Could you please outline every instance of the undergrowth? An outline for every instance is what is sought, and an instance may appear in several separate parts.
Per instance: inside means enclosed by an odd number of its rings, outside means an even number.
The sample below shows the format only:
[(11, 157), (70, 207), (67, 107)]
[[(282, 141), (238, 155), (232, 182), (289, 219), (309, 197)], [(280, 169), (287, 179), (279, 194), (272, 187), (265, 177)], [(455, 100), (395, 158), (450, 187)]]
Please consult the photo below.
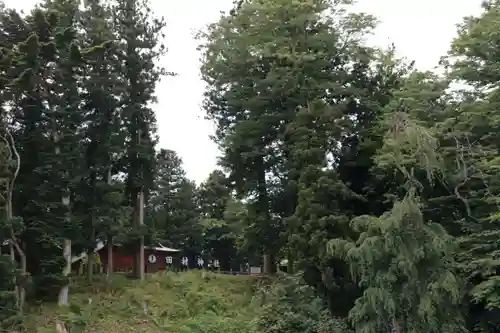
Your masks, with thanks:
[(167, 274), (161, 273), (147, 277), (143, 282), (134, 281), (118, 275), (110, 286), (104, 281), (96, 281), (90, 286), (82, 281), (76, 281), (71, 287), (71, 306), (63, 312), (54, 305), (42, 305), (32, 308), (26, 322), (26, 331), (30, 333), (53, 333), (56, 320), (64, 321), (71, 333), (317, 333), (349, 333), (347, 326), (343, 320), (332, 318), (321, 300), (316, 297), (312, 288), (305, 286), (298, 276), (282, 276), (271, 279), (254, 278), (246, 276), (232, 276), (193, 272), (171, 273)]
[(63, 311), (52, 305), (44, 305), (33, 307), (26, 324), (26, 332), (53, 333), (56, 319), (63, 320), (72, 333), (132, 333), (168, 332), (173, 333), (193, 333), (248, 332), (250, 324), (260, 306), (255, 296), (255, 279), (249, 277), (208, 274), (203, 277), (200, 272), (178, 273), (150, 275), (144, 282), (133, 281), (118, 275), (114, 279), (112, 285), (108, 286), (105, 281), (95, 281), (90, 288), (85, 282), (76, 281), (71, 288), (71, 306)]

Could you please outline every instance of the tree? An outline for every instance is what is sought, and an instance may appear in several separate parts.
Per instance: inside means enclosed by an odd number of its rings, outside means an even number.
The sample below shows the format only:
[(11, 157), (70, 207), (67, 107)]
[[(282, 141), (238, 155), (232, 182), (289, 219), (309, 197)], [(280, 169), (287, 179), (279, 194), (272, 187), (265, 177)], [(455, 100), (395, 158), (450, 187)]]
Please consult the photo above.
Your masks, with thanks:
[(216, 170), (209, 174), (207, 180), (200, 185), (199, 192), (200, 207), (202, 212), (206, 217), (220, 220), (224, 218), (224, 213), (231, 196), (231, 192), (228, 181), (223, 172), (219, 170)]
[(498, 246), (498, 201), (499, 192), (498, 173), (498, 152), (500, 141), (498, 134), (499, 114), (498, 109), (499, 93), (498, 86), (500, 75), (497, 57), (498, 51), (498, 39), (497, 35), (500, 1), (484, 1), (483, 6), (484, 12), (476, 17), (466, 17), (459, 27), (457, 36), (452, 43), (450, 51), (444, 62), (447, 66), (450, 79), (467, 84), (467, 88), (456, 92), (453, 96), (454, 103), (443, 116), (437, 127), (442, 140), (441, 144), (447, 158), (448, 179), (455, 201), (456, 207), (454, 217), (457, 233), (460, 238), (460, 251), (456, 254), (468, 285), (468, 314), (469, 324), (472, 329), (488, 332), (498, 330), (500, 324), (495, 315), (500, 310), (498, 281), (499, 277)]
[[(70, 223), (70, 187), (77, 168), (71, 166), (79, 164), (74, 160), (78, 153), (69, 147), (75, 145), (74, 134), (79, 120), (74, 118), (78, 114), (76, 82), (72, 72), (80, 60), (78, 47), (73, 44), (75, 37), (71, 29), (71, 15), (66, 17), (69, 21), (61, 22), (55, 12), (38, 9), (33, 12), (30, 21), (32, 31), (25, 41), (18, 43), (15, 66), (20, 75), (11, 87), (18, 109), (14, 113), (25, 132), (18, 143), (27, 143), (27, 147), (37, 150), (29, 159), (43, 156), (44, 165), (32, 165), (37, 172), (30, 180), (35, 181), (41, 193), (46, 193), (44, 205), (35, 208), (32, 204), (23, 210), (30, 210), (37, 215), (32, 215), (22, 212), (23, 217), (27, 215), (27, 231), (24, 235), (30, 253), (37, 253), (34, 258), (47, 251), (37, 250), (35, 244), (48, 240), (54, 250), (63, 248), (64, 260), (44, 258), (46, 267), (40, 270), (32, 266), (33, 273), (36, 282), (47, 278), (62, 285), (60, 293), (60, 304), (67, 304), (68, 277), (71, 259), (71, 240), (74, 229)], [(40, 149), (40, 144), (51, 144), (49, 149)], [(25, 139), (29, 140), (38, 139), (30, 145)], [(47, 179), (52, 183), (49, 190)], [(45, 270), (43, 277), (38, 274)], [(22, 164), (20, 174), (24, 172)], [(51, 277), (47, 272), (55, 274)]]
[[(21, 160), (14, 137), (11, 132), (10, 123), (14, 117), (8, 110), (7, 104), (12, 92), (9, 88), (10, 74), (9, 67), (13, 60), (14, 54), (4, 49), (1, 55), (1, 82), (0, 129), (0, 163), (2, 166), (0, 170), (0, 200), (2, 207), (1, 211), (3, 212), (0, 218), (1, 239), (0, 250), (1, 255), (1, 247), (6, 244), (9, 246), (10, 254), (10, 265), (3, 262), (3, 267), (7, 278), (11, 278), (15, 286), (13, 291), (16, 298), (16, 308), (7, 308), (13, 311), (19, 310), (19, 315), (23, 314), (25, 298), (25, 286), (27, 277), (26, 256), (21, 243), (18, 238), (22, 232), (24, 226), (21, 219), (14, 216), (13, 205), (13, 195), (17, 178), (21, 167)], [(9, 292), (9, 287), (12, 283), (3, 282), (5, 292)], [(16, 271), (17, 265), (16, 258), (19, 258), (20, 264), (19, 270)], [(10, 294), (7, 294), (6, 307), (9, 303)], [(4, 8), (1, 8), (3, 17), (5, 18)]]
[[(10, 133), (3, 123), (1, 131), (3, 133), (2, 140), (0, 144), (0, 199), (2, 206), (0, 220), (0, 273), (2, 277), (0, 281), (0, 308), (2, 309), (0, 319), (0, 329), (3, 330), (13, 329), (19, 322), (24, 305), (24, 286), (22, 280), (26, 271), (25, 263), (26, 263), (25, 257), (22, 257), (24, 270), (16, 270), (15, 250), (17, 246), (20, 255), (25, 255), (18, 243), (17, 236), (19, 231), (16, 227), (16, 221), (12, 215), (12, 194), (16, 177), (20, 164), (20, 160)], [(1, 249), (8, 245), (10, 249), (10, 254), (3, 254)], [(2, 119), (6, 119), (5, 110), (2, 110)]]
[(195, 263), (195, 257), (201, 254), (202, 248), (202, 235), (201, 226), (199, 222), (200, 213), (198, 207), (197, 186), (186, 178), (181, 159), (174, 151), (162, 149), (157, 155), (156, 163), (157, 167), (151, 201), (154, 227), (156, 237), (162, 244), (183, 250), (191, 263)]
[(122, 61), (119, 68), (124, 74), (122, 79), (127, 82), (125, 90), (120, 97), (120, 103), (122, 107), (122, 117), (125, 128), (127, 147), (124, 169), (127, 175), (127, 195), (130, 206), (134, 209), (132, 216), (133, 226), (140, 231), (135, 240), (136, 246), (134, 265), (135, 276), (140, 279), (144, 279), (144, 206), (148, 196), (148, 191), (152, 185), (154, 168), (154, 152), (156, 124), (156, 120), (153, 112), (148, 104), (155, 101), (154, 90), (159, 79), (164, 71), (156, 65), (155, 60), (164, 53), (165, 49), (160, 40), (165, 23), (162, 19), (152, 18), (148, 1), (118, 0), (112, 9), (114, 22), (113, 28), (116, 33), (116, 39), (119, 44), (118, 56)]
[(234, 215), (235, 200), (232, 195), (227, 178), (221, 170), (214, 170), (208, 177), (206, 181), (201, 184), (198, 190), (198, 197), (200, 208), (200, 222), (203, 229), (203, 239), (204, 247), (203, 252), (210, 257), (219, 261), (220, 267), (223, 271), (229, 271), (231, 268), (231, 262), (237, 259), (238, 255), (237, 250), (237, 241), (238, 237), (244, 231), (241, 225), (242, 220)]
[[(0, 200), (3, 205), (3, 215), (0, 219), (0, 229), (2, 230), (1, 245), (8, 244), (10, 249), (10, 260), (13, 267), (17, 267), (17, 262), (16, 258), (19, 258), (20, 264), (19, 272), (13, 278), (15, 285), (15, 292), (17, 300), (17, 307), (22, 315), (24, 306), (25, 296), (25, 282), (27, 277), (26, 256), (18, 238), (23, 230), (23, 223), (19, 218), (13, 216), (13, 206), (12, 199), (15, 183), (21, 164), (20, 156), (15, 145), (15, 141), (8, 127), (4, 125), (0, 131), (3, 132), (0, 157), (3, 167), (0, 172), (1, 176), (0, 181)], [(5, 112), (3, 116), (9, 118)]]
[(154, 212), (160, 209), (166, 209), (167, 211), (172, 209), (171, 204), (173, 194), (178, 191), (182, 183), (186, 178), (185, 171), (183, 168), (182, 161), (175, 151), (165, 149), (161, 149), (156, 155), (156, 168), (154, 186), (151, 192), (151, 198), (150, 202), (152, 211)]
[[(78, 129), (81, 119), (79, 110), (80, 96), (78, 89), (78, 76), (84, 62), (76, 38), (76, 30), (74, 26), (74, 14), (77, 10), (77, 4), (69, 2), (59, 4), (63, 6), (69, 6), (66, 11), (67, 17), (59, 17), (59, 25), (54, 28), (56, 34), (54, 40), (56, 54), (53, 55), (55, 61), (44, 80), (54, 79), (55, 84), (47, 83), (46, 91), (50, 109), (50, 127), (52, 143), (54, 147), (53, 163), (54, 179), (60, 178), (56, 188), (60, 195), (61, 205), (56, 208), (56, 216), (59, 220), (59, 226), (62, 230), (63, 242), (63, 254), (65, 262), (62, 274), (65, 280), (59, 294), (59, 305), (69, 305), (69, 277), (71, 270), (72, 249), (71, 240), (75, 238), (74, 233), (75, 229), (72, 225), (71, 206), (71, 194), (72, 180), (79, 176), (79, 159), (78, 151), (73, 148), (78, 141)], [(55, 1), (52, 5), (57, 6)]]
[[(94, 50), (86, 56), (86, 65), (83, 72), (84, 79), (82, 87), (85, 92), (82, 97), (84, 104), (83, 108), (85, 128), (83, 144), (85, 151), (86, 165), (82, 179), (81, 202), (81, 208), (84, 222), (85, 248), (88, 254), (88, 280), (92, 281), (93, 255), (97, 237), (105, 239), (109, 249), (122, 224), (120, 211), (116, 205), (121, 205), (117, 188), (113, 183), (112, 178), (117, 176), (119, 159), (124, 157), (122, 149), (125, 143), (124, 132), (122, 128), (118, 102), (117, 98), (123, 88), (123, 80), (120, 71), (120, 62), (117, 52), (118, 46), (115, 39), (110, 5), (97, 0), (87, 2), (81, 14), (81, 23), (85, 28), (82, 38), (85, 47)], [(108, 263), (112, 263), (112, 258), (108, 256)], [(116, 195), (110, 194), (117, 191)]]
[[(456, 243), (439, 224), (426, 221), (419, 196), (425, 184), (418, 176), (417, 168), (425, 172), (425, 179), (431, 183), (439, 177), (443, 169), (442, 157), (438, 149), (438, 141), (417, 116), (422, 109), (417, 107), (428, 101), (415, 94), (411, 95), (407, 94), (409, 90), (405, 85), (388, 106), (383, 128), (387, 129), (383, 147), (379, 150), (377, 160), (380, 167), (393, 167), (404, 176), (406, 192), (402, 199), (397, 198), (392, 208), (381, 216), (361, 216), (351, 220), (351, 227), (360, 235), (354, 243), (343, 239), (332, 240), (329, 250), (347, 261), (363, 292), (348, 314), (357, 332), (377, 332), (390, 329), (397, 332), (421, 331), (432, 332), (451, 331), (456, 332), (464, 329), (460, 308), (463, 286), (458, 278), (453, 257)], [(410, 75), (409, 85), (413, 83)]]
[[(256, 1), (243, 1), (237, 5), (230, 15), (223, 16), (217, 24), (211, 25), (204, 37), (204, 60), (202, 72), (209, 87), (206, 93), (205, 109), (209, 118), (217, 123), (216, 139), (224, 153), (222, 163), (230, 172), (230, 178), (235, 184), (241, 195), (251, 199), (250, 209), (253, 213), (254, 223), (247, 236), (255, 237), (254, 243), (260, 245), (264, 254), (264, 270), (269, 273), (274, 270), (274, 259), (283, 243), (281, 236), (283, 229), (282, 219), (294, 214), (298, 198), (297, 182), (305, 168), (311, 164), (320, 169), (325, 165), (325, 154), (335, 145), (329, 137), (338, 131), (335, 118), (342, 116), (342, 107), (348, 100), (345, 83), (348, 75), (348, 64), (363, 57), (369, 57), (359, 42), (362, 35), (373, 27), (374, 21), (372, 17), (360, 14), (347, 15), (345, 5), (350, 1), (286, 1), (276, 0), (263, 3)], [(273, 197), (281, 192), (274, 187), (285, 184), (288, 206), (281, 206), (280, 211), (274, 210)], [(298, 122), (310, 132), (318, 132), (318, 138), (311, 139), (306, 145), (306, 152), (298, 139), (306, 133), (297, 129)], [(305, 161), (305, 155), (315, 161)], [(324, 124), (328, 119), (330, 126)]]

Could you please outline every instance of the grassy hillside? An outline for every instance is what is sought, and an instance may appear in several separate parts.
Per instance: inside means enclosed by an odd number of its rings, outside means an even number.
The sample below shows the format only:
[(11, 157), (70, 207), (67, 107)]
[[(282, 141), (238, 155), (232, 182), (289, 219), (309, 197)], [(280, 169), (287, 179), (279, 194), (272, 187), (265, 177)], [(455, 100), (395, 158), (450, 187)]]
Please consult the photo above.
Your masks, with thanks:
[(215, 333), (248, 332), (253, 318), (260, 307), (260, 298), (254, 295), (256, 280), (250, 277), (238, 276), (208, 275), (203, 279), (200, 272), (188, 272), (179, 274), (160, 274), (149, 276), (145, 282), (134, 281), (118, 276), (109, 288), (104, 281), (96, 281), (91, 288), (83, 282), (72, 285), (71, 308), (63, 313), (53, 305), (44, 305), (32, 309), (28, 319), (26, 328), (28, 332), (49, 333), (54, 331), (54, 323), (57, 318), (64, 320), (73, 333), (81, 332), (110, 333), (156, 333), (160, 332), (179, 333)]

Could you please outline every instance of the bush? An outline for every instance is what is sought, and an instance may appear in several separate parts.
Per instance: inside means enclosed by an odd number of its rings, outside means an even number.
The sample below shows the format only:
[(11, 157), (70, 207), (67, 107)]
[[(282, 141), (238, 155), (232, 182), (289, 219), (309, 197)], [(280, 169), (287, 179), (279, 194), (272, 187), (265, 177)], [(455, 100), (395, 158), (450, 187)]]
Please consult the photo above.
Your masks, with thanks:
[(260, 314), (254, 321), (252, 331), (255, 333), (344, 333), (349, 332), (346, 322), (342, 319), (332, 317), (321, 299), (315, 296), (313, 289), (305, 284), (302, 279), (296, 276), (282, 276), (274, 283), (266, 288), (266, 304), (264, 305)]

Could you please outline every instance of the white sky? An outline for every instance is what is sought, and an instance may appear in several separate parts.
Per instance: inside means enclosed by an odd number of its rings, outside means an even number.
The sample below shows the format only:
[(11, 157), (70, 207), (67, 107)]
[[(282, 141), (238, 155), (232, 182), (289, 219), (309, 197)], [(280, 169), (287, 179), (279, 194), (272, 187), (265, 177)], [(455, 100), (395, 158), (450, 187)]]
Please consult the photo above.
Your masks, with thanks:
[[(151, 0), (154, 13), (159, 16), (164, 16), (167, 22), (166, 41), (170, 53), (161, 61), (169, 70), (178, 73), (178, 76), (164, 79), (157, 88), (159, 102), (154, 108), (157, 115), (160, 139), (160, 147), (175, 150), (183, 159), (188, 176), (199, 183), (215, 168), (218, 151), (214, 143), (208, 137), (213, 131), (213, 126), (204, 119), (204, 113), (200, 106), (203, 98), (204, 84), (199, 77), (199, 55), (196, 49), (197, 43), (193, 37), (194, 32), (205, 25), (218, 19), (220, 11), (231, 9), (233, 0)], [(381, 23), (370, 42), (384, 47), (394, 42), (400, 55), (416, 61), (417, 67), (424, 69), (432, 69), (437, 63), (440, 57), (447, 52), (451, 40), (455, 35), (455, 26), (465, 16), (479, 13), (481, 0), (358, 0), (357, 9), (377, 16)], [(4, 0), (7, 6), (19, 9), (29, 9), (39, 0)]]

